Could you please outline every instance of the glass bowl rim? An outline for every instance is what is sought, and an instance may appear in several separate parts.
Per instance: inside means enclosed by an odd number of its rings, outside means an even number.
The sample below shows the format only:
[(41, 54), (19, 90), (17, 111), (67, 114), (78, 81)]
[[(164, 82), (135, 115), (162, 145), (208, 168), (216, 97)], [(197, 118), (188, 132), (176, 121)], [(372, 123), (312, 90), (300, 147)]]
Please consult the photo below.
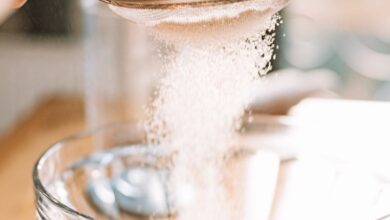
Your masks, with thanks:
[(48, 199), (50, 203), (54, 205), (58, 208), (67, 213), (74, 216), (81, 217), (87, 220), (93, 220), (95, 219), (74, 209), (66, 205), (57, 199), (57, 198), (47, 191), (40, 178), (40, 171), (42, 164), (63, 146), (63, 144), (69, 142), (98, 133), (98, 132), (126, 125), (132, 125), (136, 126), (137, 124), (133, 121), (126, 121), (122, 122), (118, 122), (110, 123), (106, 125), (100, 126), (98, 128), (88, 129), (72, 134), (67, 137), (61, 139), (48, 147), (39, 157), (35, 163), (33, 167), (33, 172), (32, 176), (35, 193), (43, 196)]

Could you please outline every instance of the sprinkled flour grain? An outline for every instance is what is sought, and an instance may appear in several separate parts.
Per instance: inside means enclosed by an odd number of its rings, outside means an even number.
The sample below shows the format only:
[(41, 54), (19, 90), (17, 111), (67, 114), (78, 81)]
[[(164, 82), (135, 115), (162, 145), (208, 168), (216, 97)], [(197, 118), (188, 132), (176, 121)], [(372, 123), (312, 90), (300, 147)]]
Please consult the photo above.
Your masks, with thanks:
[(267, 29), (248, 37), (248, 35), (227, 43), (193, 47), (189, 45), (176, 45), (175, 58), (166, 63), (164, 70), (165, 74), (160, 81), (156, 97), (149, 109), (149, 119), (145, 125), (150, 143), (161, 145), (166, 151), (175, 153), (175, 169), (173, 173), (173, 179), (195, 186), (192, 194), (194, 198), (190, 209), (181, 211), (178, 219), (237, 219), (232, 210), (226, 202), (228, 195), (220, 185), (225, 174), (222, 170), (223, 159), (232, 145), (232, 138), (241, 126), (241, 117), (252, 100), (255, 88), (259, 85), (260, 78), (268, 72), (271, 68), (270, 62), (273, 56), (274, 44), (274, 29), (278, 22), (279, 17), (274, 15), (266, 23)]

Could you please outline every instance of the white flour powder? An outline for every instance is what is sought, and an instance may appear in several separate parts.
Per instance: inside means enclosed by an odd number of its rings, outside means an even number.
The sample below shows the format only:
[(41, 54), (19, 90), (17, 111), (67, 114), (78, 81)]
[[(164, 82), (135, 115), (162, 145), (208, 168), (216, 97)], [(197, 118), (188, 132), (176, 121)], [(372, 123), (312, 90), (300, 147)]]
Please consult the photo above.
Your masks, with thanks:
[(199, 47), (176, 45), (176, 57), (165, 66), (165, 76), (161, 79), (156, 98), (149, 109), (149, 120), (146, 125), (149, 141), (154, 144), (160, 144), (165, 150), (176, 153), (174, 177), (178, 182), (193, 185), (195, 192), (191, 193), (193, 201), (190, 209), (180, 211), (180, 219), (237, 219), (228, 203), (228, 195), (221, 186), (225, 174), (222, 170), (223, 159), (232, 145), (231, 141), (235, 133), (240, 127), (241, 123), (240, 119), (249, 104), (252, 100), (253, 92), (258, 84), (261, 76), (266, 74), (271, 69), (270, 62), (273, 55), (274, 43), (274, 34), (271, 34), (277, 23), (279, 17), (273, 16), (266, 22), (267, 30), (250, 36), (244, 36), (230, 42), (221, 44), (205, 45)]

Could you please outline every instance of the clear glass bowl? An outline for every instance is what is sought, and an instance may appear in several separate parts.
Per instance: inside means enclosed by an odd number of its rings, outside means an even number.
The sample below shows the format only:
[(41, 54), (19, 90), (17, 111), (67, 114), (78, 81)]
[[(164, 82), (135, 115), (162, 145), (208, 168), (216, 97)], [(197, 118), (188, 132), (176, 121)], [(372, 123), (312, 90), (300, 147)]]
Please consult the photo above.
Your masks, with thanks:
[[(106, 152), (118, 147), (129, 146), (133, 146), (127, 150), (128, 163), (133, 163), (132, 158), (141, 156), (155, 157), (153, 149), (144, 146), (145, 140), (144, 134), (140, 128), (136, 123), (126, 123), (107, 126), (101, 129), (81, 133), (65, 139), (51, 146), (39, 159), (34, 167), (33, 176), (36, 198), (36, 213), (37, 219), (103, 219), (104, 215), (100, 216), (93, 206), (88, 199), (85, 193), (85, 187), (90, 179), (98, 178), (106, 171), (106, 167), (105, 161), (110, 160), (103, 154), (85, 161), (85, 158), (98, 152)], [(112, 169), (115, 164), (110, 164), (108, 169)], [(82, 162), (87, 162), (85, 166)]]
[[(247, 172), (241, 172), (244, 163), (234, 162), (258, 154), (252, 150), (234, 150), (223, 158), (224, 164), (222, 169), (229, 171), (221, 173), (219, 167), (211, 167), (209, 163), (204, 165), (208, 168), (199, 167), (176, 166), (174, 158), (175, 153), (163, 151), (161, 147), (146, 145), (146, 138), (142, 126), (134, 122), (113, 124), (100, 129), (81, 133), (65, 139), (51, 146), (39, 159), (34, 168), (33, 176), (36, 198), (36, 215), (39, 220), (60, 219), (68, 220), (77, 219), (120, 219), (124, 220), (143, 219), (215, 219), (220, 217), (225, 220), (235, 219), (248, 209), (243, 204), (248, 200), (245, 196), (250, 195), (250, 201), (257, 201), (252, 199), (252, 195), (247, 189), (252, 189), (253, 183), (246, 181)], [(139, 203), (130, 196), (126, 196), (134, 191), (132, 187), (141, 185), (137, 183), (132, 185), (129, 171), (140, 168), (144, 170), (150, 169), (159, 174), (157, 183), (153, 176), (148, 176), (142, 184), (151, 186), (152, 194), (145, 191), (139, 192), (146, 194), (145, 200), (141, 199)], [(273, 154), (263, 152), (259, 162), (252, 163), (266, 174), (271, 173), (272, 178), (265, 178), (259, 183), (274, 187), (279, 163), (278, 157), (266, 157)], [(260, 208), (261, 212), (255, 215), (262, 215), (269, 212), (271, 199), (264, 208)], [(128, 177), (130, 187), (121, 187), (123, 176)], [(184, 178), (171, 171), (177, 167), (181, 175), (183, 171), (190, 174)], [(273, 189), (270, 193), (266, 192), (267, 196), (271, 198)], [(138, 173), (134, 181), (139, 181)], [(259, 189), (252, 192), (264, 192)], [(272, 172), (267, 171), (272, 166)], [(161, 182), (162, 190), (158, 187)], [(232, 208), (227, 212), (226, 207)], [(267, 188), (261, 186), (257, 189)]]
[[(86, 192), (89, 180), (97, 179), (103, 175), (114, 176), (122, 170), (140, 164), (153, 164), (163, 168), (169, 160), (170, 156), (164, 155), (157, 147), (147, 147), (145, 135), (142, 128), (136, 123), (121, 123), (107, 126), (103, 128), (78, 134), (63, 140), (55, 144), (46, 151), (36, 163), (33, 175), (36, 197), (36, 209), (37, 219), (115, 219), (106, 215), (92, 204)], [(388, 180), (376, 174), (362, 166), (311, 153), (294, 157), (287, 157), (281, 160), (277, 180), (277, 187), (270, 216), (263, 219), (281, 220), (298, 219), (342, 219), (381, 220), (390, 219), (390, 184)], [(272, 195), (272, 188), (265, 190), (260, 188), (276, 183), (272, 179), (275, 172), (271, 170), (275, 161), (270, 164), (262, 163), (250, 174), (263, 173), (256, 177), (250, 176), (245, 180), (240, 172), (228, 171), (234, 174), (228, 185), (235, 187), (236, 195), (247, 194), (247, 187), (252, 185), (260, 193)], [(286, 129), (286, 127), (277, 125), (271, 121), (264, 120), (260, 123), (251, 126), (248, 133), (252, 140), (241, 138), (241, 146), (252, 150), (234, 152), (255, 152), (260, 146), (273, 148), (265, 140), (263, 136)], [(149, 219), (121, 213), (116, 219)], [(112, 162), (107, 154), (122, 152), (118, 161)], [(236, 199), (238, 206), (244, 206), (241, 199)], [(203, 199), (207, 202), (207, 195), (201, 195)], [(260, 210), (265, 208), (259, 207), (257, 202), (255, 206)], [(171, 216), (161, 219), (176, 219)], [(263, 174), (268, 172), (273, 173), (267, 176)], [(85, 158), (89, 159), (84, 167)], [(239, 218), (238, 219), (253, 220), (249, 218)], [(257, 140), (252, 139), (257, 133)], [(109, 169), (103, 168), (108, 164)], [(254, 181), (256, 186), (250, 183)], [(213, 191), (218, 189), (209, 189)]]

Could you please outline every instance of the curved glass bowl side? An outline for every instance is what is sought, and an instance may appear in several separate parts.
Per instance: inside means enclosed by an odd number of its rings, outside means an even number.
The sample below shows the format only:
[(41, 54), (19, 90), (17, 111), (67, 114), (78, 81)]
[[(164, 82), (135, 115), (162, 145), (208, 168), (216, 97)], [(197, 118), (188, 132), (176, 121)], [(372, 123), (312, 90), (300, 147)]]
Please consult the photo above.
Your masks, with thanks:
[(33, 181), (35, 193), (36, 217), (39, 220), (43, 219), (48, 220), (52, 219), (67, 220), (90, 220), (94, 218), (75, 210), (70, 204), (66, 202), (66, 199), (62, 198), (61, 191), (57, 192), (50, 189), (49, 186), (73, 163), (94, 152), (107, 150), (115, 147), (136, 144), (141, 144), (145, 143), (145, 137), (140, 126), (134, 123), (123, 123), (110, 125), (102, 128), (80, 133), (65, 139), (53, 145), (43, 153), (36, 163), (33, 170)]
[(87, 216), (70, 209), (68, 207), (64, 206), (59, 202), (54, 203), (52, 198), (48, 195), (37, 189), (35, 190), (35, 194), (36, 202), (35, 200), (36, 208), (36, 219), (39, 220), (48, 220), (52, 219), (59, 220), (92, 220), (93, 218)]

